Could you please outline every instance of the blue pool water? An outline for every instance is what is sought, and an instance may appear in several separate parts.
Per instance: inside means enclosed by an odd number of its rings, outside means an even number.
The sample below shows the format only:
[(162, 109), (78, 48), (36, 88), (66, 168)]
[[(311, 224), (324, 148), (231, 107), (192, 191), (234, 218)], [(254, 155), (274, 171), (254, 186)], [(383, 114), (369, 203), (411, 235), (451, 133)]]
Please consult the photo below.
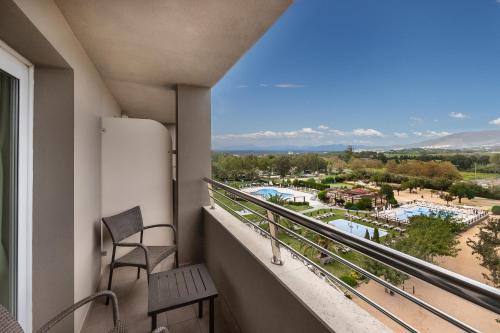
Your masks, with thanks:
[(280, 192), (275, 189), (271, 188), (263, 188), (259, 190), (251, 193), (254, 195), (256, 195), (261, 196), (266, 198), (272, 195), (280, 195), (284, 197), (285, 198), (290, 198), (294, 196), (291, 194)]
[[(338, 228), (344, 231), (349, 232), (355, 235), (360, 237), (364, 237), (365, 236), (365, 232), (367, 229), (370, 236), (371, 237), (373, 237), (374, 230), (375, 229), (370, 227), (362, 225), (357, 223), (342, 219), (337, 219), (339, 220), (334, 220), (329, 222), (329, 224)], [(381, 229), (379, 229), (379, 236), (382, 237), (388, 234), (387, 233), (387, 232)]]
[(427, 216), (435, 216), (443, 218), (451, 217), (454, 215), (452, 212), (444, 211), (438, 211), (425, 207), (412, 207), (414, 208), (405, 209), (401, 212), (396, 213), (396, 217), (399, 219), (404, 220), (408, 219), (414, 216), (418, 216), (422, 215)]

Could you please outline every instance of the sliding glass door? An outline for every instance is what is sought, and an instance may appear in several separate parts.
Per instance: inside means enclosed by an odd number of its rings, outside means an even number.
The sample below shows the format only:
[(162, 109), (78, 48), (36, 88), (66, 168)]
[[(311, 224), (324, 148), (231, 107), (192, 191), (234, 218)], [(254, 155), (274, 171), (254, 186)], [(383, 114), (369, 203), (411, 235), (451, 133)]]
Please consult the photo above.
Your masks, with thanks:
[(16, 312), (17, 288), (17, 233), (18, 229), (17, 210), (17, 165), (18, 161), (17, 154), (18, 150), (17, 137), (18, 133), (19, 95), (19, 80), (0, 69), (0, 189), (0, 303), (12, 312)]
[(31, 331), (31, 231), (32, 155), (32, 113), (30, 96), (32, 96), (32, 67), (0, 41), (0, 304), (7, 308), (18, 320), (26, 331)]

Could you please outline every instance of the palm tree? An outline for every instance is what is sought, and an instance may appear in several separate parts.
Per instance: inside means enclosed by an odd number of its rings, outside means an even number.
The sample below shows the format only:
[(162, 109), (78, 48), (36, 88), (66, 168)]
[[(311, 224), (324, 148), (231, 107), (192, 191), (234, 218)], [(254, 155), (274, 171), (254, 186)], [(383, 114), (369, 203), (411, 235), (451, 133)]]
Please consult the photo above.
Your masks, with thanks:
[(271, 202), (275, 204), (283, 206), (286, 202), (286, 201), (285, 197), (281, 194), (277, 193), (278, 194), (273, 194), (269, 195), (266, 197), (267, 201)]

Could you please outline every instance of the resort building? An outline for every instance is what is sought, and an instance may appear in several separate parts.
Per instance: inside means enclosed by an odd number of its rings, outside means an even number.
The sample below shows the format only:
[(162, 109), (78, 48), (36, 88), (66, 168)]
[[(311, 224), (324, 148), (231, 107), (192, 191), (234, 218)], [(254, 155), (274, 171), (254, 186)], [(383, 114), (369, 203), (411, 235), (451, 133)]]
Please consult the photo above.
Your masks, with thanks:
[[(208, 332), (215, 316), (215, 332), (389, 332), (403, 328), (415, 332), (419, 317), (402, 318), (346, 283), (276, 241), (273, 220), (278, 215), (413, 276), (463, 302), (471, 302), (487, 313), (500, 314), (500, 293), (496, 289), (348, 233), (212, 180), (211, 175), (211, 88), (250, 49), (290, 6), (291, 0), (142, 1), (34, 0), (0, 0), (0, 95), (2, 162), (2, 199), (0, 265), (0, 333), (11, 319), (20, 324), (24, 332), (35, 332), (63, 310), (85, 298), (108, 288), (117, 295), (120, 320), (129, 332), (152, 332), (152, 326), (165, 327), (171, 332)], [(50, 332), (108, 332), (113, 326), (113, 307), (100, 299), (69, 312)], [(182, 269), (204, 263), (199, 276), (213, 281), (210, 295), (169, 311), (156, 311), (153, 304), (166, 304), (173, 296), (166, 291), (175, 285), (185, 293), (209, 287), (198, 279), (176, 280), (167, 288), (154, 273), (167, 273), (177, 265)], [(216, 187), (268, 211), (269, 231), (242, 222), (210, 197)], [(369, 278), (451, 326), (467, 329), (469, 325), (373, 275)], [(373, 195), (358, 189), (337, 194), (352, 200)], [(157, 248), (144, 245), (168, 245), (171, 252), (148, 259)], [(135, 266), (116, 269), (133, 255)], [(117, 230), (109, 225), (116, 220), (124, 221)], [(167, 228), (147, 230), (160, 224)], [(201, 301), (212, 306), (198, 307)], [(354, 263), (352, 269), (362, 272)]]
[(338, 202), (340, 200), (344, 202), (348, 202), (355, 203), (362, 199), (367, 198), (375, 202), (376, 198), (378, 197), (377, 193), (365, 188), (351, 188), (353, 189), (345, 188), (332, 188), (334, 189), (329, 189), (327, 195), (332, 203)]

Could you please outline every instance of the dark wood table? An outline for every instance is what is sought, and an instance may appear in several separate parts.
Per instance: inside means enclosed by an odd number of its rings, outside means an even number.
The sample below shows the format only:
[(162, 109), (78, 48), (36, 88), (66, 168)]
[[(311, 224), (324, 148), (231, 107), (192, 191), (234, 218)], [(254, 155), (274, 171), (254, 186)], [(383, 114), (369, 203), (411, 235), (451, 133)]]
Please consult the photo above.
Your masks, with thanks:
[(199, 303), (199, 310), (198, 316), (201, 318), (203, 314), (203, 300), (209, 300), (209, 310), (210, 314), (209, 323), (209, 329), (210, 333), (214, 333), (214, 299), (219, 295), (205, 265), (203, 264), (198, 264), (162, 272), (151, 274), (148, 289), (148, 315), (152, 317), (152, 331), (157, 327), (157, 314), (196, 303)]

